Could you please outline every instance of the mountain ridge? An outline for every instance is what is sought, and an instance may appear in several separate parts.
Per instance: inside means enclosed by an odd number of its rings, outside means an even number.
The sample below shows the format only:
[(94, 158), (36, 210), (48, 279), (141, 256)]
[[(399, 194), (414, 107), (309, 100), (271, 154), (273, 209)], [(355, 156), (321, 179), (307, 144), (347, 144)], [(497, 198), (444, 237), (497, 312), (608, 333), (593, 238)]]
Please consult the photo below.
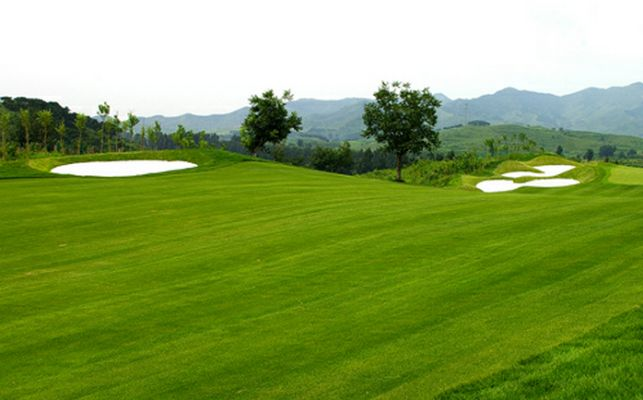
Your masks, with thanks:
[[(438, 111), (438, 128), (464, 124), (473, 120), (483, 120), (495, 124), (537, 125), (552, 128), (624, 134), (643, 137), (643, 82), (636, 82), (625, 86), (617, 86), (604, 89), (589, 87), (576, 92), (560, 96), (552, 94), (507, 87), (492, 93), (469, 99), (452, 99), (441, 93), (434, 94), (443, 104)], [(361, 116), (364, 104), (373, 100), (368, 98), (351, 97), (335, 100), (323, 100), (311, 98), (298, 99), (288, 103), (287, 108), (298, 113), (302, 118), (304, 133), (313, 133), (331, 140), (345, 140), (358, 138), (363, 128)], [(189, 113), (168, 117), (161, 115), (139, 118), (147, 126), (158, 120), (165, 132), (173, 132), (179, 124), (196, 131), (203, 130), (220, 134), (230, 134), (238, 131), (249, 107), (243, 107), (228, 113), (220, 114), (198, 115)]]

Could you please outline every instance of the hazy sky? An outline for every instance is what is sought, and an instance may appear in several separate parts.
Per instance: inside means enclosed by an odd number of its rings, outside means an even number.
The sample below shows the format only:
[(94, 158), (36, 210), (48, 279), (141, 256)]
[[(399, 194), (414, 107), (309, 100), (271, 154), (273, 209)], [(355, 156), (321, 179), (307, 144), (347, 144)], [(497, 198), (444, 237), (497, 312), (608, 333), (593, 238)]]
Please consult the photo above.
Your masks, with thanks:
[(227, 112), (245, 105), (249, 96), (269, 88), (280, 90), (291, 88), (296, 98), (317, 98), (370, 97), (382, 80), (410, 81), (414, 87), (426, 87), (453, 97), (475, 97), (509, 87), (564, 95), (590, 86), (601, 87), (620, 86), (643, 80), (643, 6), (641, 1), (564, 1), (458, 1), (353, 1), (349, 0), (299, 1), (195, 1), (127, 1), (9, 0), (2, 3), (0, 19), (3, 35), (0, 48), (0, 95), (37, 97), (60, 102), (76, 111), (94, 114), (97, 104), (105, 100), (123, 115), (130, 110), (140, 115), (193, 113), (200, 114)]

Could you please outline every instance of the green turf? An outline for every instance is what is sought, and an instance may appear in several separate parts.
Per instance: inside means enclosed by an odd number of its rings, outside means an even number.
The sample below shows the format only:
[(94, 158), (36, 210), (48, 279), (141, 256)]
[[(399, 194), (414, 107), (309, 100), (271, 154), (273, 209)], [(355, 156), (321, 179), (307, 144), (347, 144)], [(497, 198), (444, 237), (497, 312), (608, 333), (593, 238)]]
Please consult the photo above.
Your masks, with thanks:
[(480, 381), (458, 387), (442, 394), (438, 398), (442, 400), (475, 399), (571, 399), (626, 399), (630, 400), (643, 399), (643, 375), (641, 375), (643, 363), (643, 311), (639, 306), (634, 309), (617, 317), (580, 338), (561, 345), (547, 352), (521, 361), (514, 367), (491, 376)]
[(187, 152), (184, 159), (209, 158), (204, 167), (153, 176), (124, 178), (88, 178), (62, 177), (0, 180), (0, 399), (227, 398), (429, 398), (451, 388), (492, 375), (562, 343), (568, 342), (640, 303), (643, 297), (642, 188), (596, 181), (574, 187), (495, 194), (417, 186), (331, 174), (263, 162), (243, 162), (220, 155)]
[(613, 183), (627, 185), (643, 185), (643, 168), (633, 167), (620, 166), (616, 166), (611, 168), (608, 180)]

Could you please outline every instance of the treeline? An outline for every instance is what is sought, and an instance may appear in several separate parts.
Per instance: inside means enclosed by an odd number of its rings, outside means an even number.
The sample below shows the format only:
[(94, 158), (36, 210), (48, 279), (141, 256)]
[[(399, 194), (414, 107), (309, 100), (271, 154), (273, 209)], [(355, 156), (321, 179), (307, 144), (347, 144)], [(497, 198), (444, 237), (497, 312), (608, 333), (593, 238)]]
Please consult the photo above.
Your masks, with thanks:
[(100, 104), (97, 111), (98, 120), (81, 113), (75, 113), (55, 102), (48, 102), (40, 99), (0, 97), (0, 156), (3, 160), (21, 158), (29, 158), (32, 154), (44, 153), (73, 154), (130, 151), (144, 149), (170, 149), (211, 146), (220, 146), (218, 135), (189, 131), (181, 126), (173, 133), (163, 133), (157, 121), (150, 127), (139, 126), (139, 118), (129, 112), (122, 121), (118, 114), (112, 114), (110, 106), (106, 103)]

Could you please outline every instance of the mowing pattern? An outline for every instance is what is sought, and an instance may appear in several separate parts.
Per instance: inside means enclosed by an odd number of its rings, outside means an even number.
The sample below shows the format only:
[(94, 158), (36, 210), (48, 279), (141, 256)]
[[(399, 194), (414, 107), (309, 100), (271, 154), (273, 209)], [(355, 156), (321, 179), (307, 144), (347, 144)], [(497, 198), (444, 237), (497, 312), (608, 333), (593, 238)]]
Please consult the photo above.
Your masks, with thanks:
[(481, 399), (643, 399), (643, 378), (641, 371), (643, 364), (643, 309), (638, 308), (617, 317), (581, 338), (557, 347), (543, 354), (522, 361), (515, 367), (474, 383), (451, 390), (438, 397), (440, 400)]
[(566, 189), (532, 190), (497, 195), (420, 187), (329, 174), (260, 162), (229, 163), (168, 174), (134, 178), (84, 178), (12, 179), (0, 182), (0, 398), (372, 398), (431, 397), (455, 386), (480, 379), (576, 337), (638, 304), (643, 296), (642, 187), (594, 183)]

